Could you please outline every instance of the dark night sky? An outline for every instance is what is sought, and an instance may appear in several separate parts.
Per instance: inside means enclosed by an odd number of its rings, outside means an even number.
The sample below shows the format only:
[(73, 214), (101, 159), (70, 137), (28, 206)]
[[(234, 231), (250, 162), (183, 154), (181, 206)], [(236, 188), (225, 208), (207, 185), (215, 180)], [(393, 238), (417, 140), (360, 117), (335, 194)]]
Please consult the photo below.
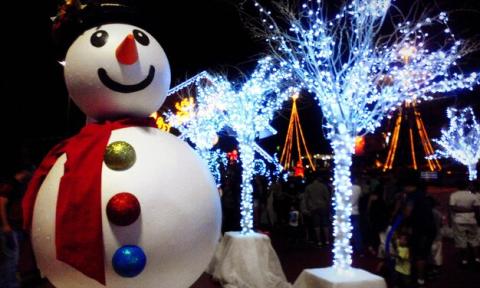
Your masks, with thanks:
[[(2, 158), (11, 160), (22, 142), (39, 143), (37, 149), (44, 150), (62, 138), (77, 132), (83, 120), (80, 113), (69, 102), (63, 82), (62, 68), (55, 62), (50, 34), (51, 25), (49, 17), (55, 15), (57, 1), (51, 0), (37, 1), (6, 1), (2, 6), (3, 18), (1, 47), (3, 70), (1, 81), (1, 115), (2, 148)], [(263, 43), (252, 38), (235, 6), (241, 0), (173, 0), (171, 1), (139, 1), (145, 9), (145, 15), (150, 21), (153, 28), (150, 32), (156, 37), (164, 48), (169, 58), (173, 74), (172, 84), (179, 83), (203, 70), (218, 71), (226, 71), (233, 75), (238, 67), (248, 74), (261, 53), (265, 52)], [(454, 9), (466, 8), (462, 12), (454, 13), (452, 27), (456, 33), (467, 37), (480, 36), (480, 0), (438, 0), (438, 6)], [(312, 100), (307, 98), (300, 101), (301, 117), (307, 139), (313, 152), (325, 152), (328, 147), (320, 135), (321, 133), (319, 109)], [(475, 97), (479, 90), (475, 93), (471, 93), (465, 97), (456, 97), (446, 100), (441, 100), (421, 107), (427, 127), (432, 129), (432, 134), (437, 135), (441, 123), (445, 122), (445, 106), (453, 104), (479, 104)], [(288, 108), (272, 124), (279, 129), (279, 135), (267, 141), (270, 146), (282, 145), (289, 112)], [(466, 66), (468, 71), (473, 66), (480, 67), (480, 57), (477, 53), (469, 59)], [(410, 0), (397, 0), (397, 3), (410, 3)], [(431, 1), (420, 1), (426, 3), (434, 3)], [(45, 139), (41, 143), (38, 139)]]

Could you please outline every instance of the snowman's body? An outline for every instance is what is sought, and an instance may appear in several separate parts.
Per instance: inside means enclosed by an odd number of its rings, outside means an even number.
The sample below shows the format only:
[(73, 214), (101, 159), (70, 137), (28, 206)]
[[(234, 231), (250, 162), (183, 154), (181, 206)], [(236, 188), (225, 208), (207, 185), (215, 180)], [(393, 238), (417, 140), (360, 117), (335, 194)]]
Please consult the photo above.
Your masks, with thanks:
[[(218, 194), (212, 177), (206, 166), (188, 145), (174, 136), (153, 128), (131, 127), (112, 131), (109, 142), (124, 141), (130, 144), (136, 151), (136, 163), (126, 171), (114, 171), (103, 162), (101, 184), (102, 212), (102, 221), (105, 255), (106, 287), (68, 265), (56, 259), (55, 240), (55, 224), (57, 199), (60, 180), (64, 172), (65, 154), (59, 158), (45, 179), (39, 191), (35, 205), (32, 226), (32, 240), (38, 265), (43, 275), (47, 277), (54, 286), (73, 288), (86, 287), (90, 288), (99, 287), (185, 288), (195, 281), (205, 268), (214, 252), (220, 232), (220, 204)], [(106, 212), (106, 204), (116, 193), (128, 192), (134, 195), (140, 203), (141, 209), (140, 217), (132, 224), (127, 226), (116, 226), (109, 221)], [(124, 245), (135, 245), (142, 248), (148, 260), (142, 273), (132, 278), (122, 277), (115, 272), (112, 266), (112, 258), (116, 250)]]

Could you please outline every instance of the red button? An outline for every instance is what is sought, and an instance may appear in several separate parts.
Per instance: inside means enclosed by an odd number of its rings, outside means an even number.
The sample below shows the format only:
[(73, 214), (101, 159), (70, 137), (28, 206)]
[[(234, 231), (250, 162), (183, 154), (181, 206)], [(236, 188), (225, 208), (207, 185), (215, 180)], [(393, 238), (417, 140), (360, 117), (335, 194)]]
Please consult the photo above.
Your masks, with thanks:
[(140, 214), (141, 210), (140, 204), (137, 198), (133, 194), (126, 192), (115, 194), (110, 200), (107, 205), (107, 216), (110, 222), (116, 225), (121, 226), (126, 226), (131, 224), (135, 222), (138, 218)]

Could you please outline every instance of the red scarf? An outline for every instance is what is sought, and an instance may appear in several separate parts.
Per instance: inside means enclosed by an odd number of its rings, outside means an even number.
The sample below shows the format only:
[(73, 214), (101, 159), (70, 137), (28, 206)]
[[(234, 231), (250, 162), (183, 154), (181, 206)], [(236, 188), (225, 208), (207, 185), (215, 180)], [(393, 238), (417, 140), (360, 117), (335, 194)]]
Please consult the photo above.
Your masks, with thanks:
[(102, 226), (101, 191), (101, 184), (102, 166), (105, 149), (108, 143), (112, 130), (136, 126), (156, 127), (152, 118), (142, 118), (140, 119), (126, 119), (103, 123), (92, 123), (85, 126), (77, 135), (58, 144), (48, 153), (32, 177), (23, 200), (24, 226), (27, 230), (31, 229), (34, 206), (38, 192), (45, 178), (57, 160), (62, 154), (66, 153), (67, 160), (64, 166), (64, 174), (60, 182), (56, 212), (55, 240), (57, 259), (70, 265), (87, 276), (96, 280), (102, 284), (106, 284), (105, 274), (104, 249)]

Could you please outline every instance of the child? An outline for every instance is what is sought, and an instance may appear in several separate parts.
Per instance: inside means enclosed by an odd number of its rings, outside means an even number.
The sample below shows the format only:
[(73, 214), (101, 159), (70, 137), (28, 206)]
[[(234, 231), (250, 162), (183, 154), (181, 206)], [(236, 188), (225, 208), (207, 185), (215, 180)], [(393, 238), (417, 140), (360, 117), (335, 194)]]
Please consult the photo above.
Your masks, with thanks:
[(395, 252), (395, 262), (394, 283), (394, 287), (402, 288), (406, 288), (410, 287), (411, 263), (410, 254), (410, 250), (408, 246), (409, 234), (404, 230), (398, 231), (398, 233), (394, 242)]
[(289, 243), (294, 244), (298, 244), (299, 237), (300, 231), (300, 212), (297, 204), (292, 204), (290, 208), (288, 225)]

